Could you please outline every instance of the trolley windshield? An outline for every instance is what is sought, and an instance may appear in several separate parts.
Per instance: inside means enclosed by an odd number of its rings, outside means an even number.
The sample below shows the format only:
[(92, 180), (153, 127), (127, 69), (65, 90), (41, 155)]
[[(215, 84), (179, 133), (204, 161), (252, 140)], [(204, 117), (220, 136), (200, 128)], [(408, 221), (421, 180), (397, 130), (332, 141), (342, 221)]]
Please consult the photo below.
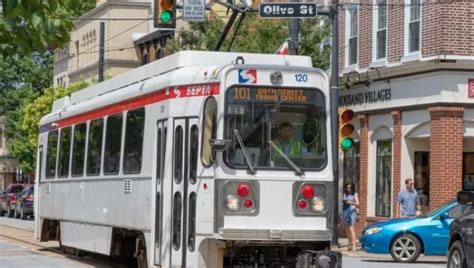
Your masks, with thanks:
[(231, 88), (226, 92), (225, 121), (225, 139), (231, 142), (224, 154), (224, 160), (229, 167), (240, 169), (241, 168), (270, 169), (321, 170), (327, 161), (325, 97), (321, 91), (313, 88), (295, 88), (251, 87), (236, 86)]

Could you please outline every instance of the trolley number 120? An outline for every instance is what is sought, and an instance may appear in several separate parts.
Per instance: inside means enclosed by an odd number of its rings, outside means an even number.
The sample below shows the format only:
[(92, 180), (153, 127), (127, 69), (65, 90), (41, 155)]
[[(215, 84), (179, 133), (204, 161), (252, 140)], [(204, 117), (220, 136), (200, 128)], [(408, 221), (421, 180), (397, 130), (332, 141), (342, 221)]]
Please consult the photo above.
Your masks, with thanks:
[(307, 74), (295, 74), (294, 77), (295, 77), (295, 81), (298, 82), (303, 82), (303, 83), (308, 81), (308, 77)]

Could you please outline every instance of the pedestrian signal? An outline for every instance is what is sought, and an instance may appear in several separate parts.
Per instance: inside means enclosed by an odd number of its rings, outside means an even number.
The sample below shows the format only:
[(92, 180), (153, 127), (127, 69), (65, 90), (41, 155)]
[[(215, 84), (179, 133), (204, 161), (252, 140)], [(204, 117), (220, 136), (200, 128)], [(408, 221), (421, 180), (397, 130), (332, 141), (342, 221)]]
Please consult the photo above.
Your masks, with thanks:
[(176, 4), (175, 0), (155, 0), (154, 21), (154, 27), (157, 28), (161, 28), (174, 29), (176, 26)]
[(352, 121), (354, 117), (354, 113), (352, 110), (348, 109), (344, 109), (340, 111), (339, 116), (339, 136), (340, 138), (339, 143), (341, 150), (345, 151), (352, 148), (354, 143), (353, 139), (352, 138), (352, 132), (353, 134), (355, 128), (352, 122)]

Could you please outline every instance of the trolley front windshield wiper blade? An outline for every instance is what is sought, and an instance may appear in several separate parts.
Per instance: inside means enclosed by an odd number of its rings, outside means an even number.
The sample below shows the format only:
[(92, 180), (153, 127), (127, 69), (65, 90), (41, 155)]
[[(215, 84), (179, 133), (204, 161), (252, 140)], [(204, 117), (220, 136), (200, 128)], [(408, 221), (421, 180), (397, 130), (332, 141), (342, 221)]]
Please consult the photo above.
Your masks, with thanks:
[(252, 174), (255, 174), (255, 170), (250, 160), (248, 153), (244, 144), (241, 136), (239, 131), (236, 129), (234, 129), (234, 133), (239, 143), (241, 148), (244, 155), (244, 157), (246, 161), (249, 168), (249, 172)]
[(271, 140), (268, 140), (268, 143), (277, 151), (280, 156), (288, 162), (291, 167), (295, 170), (297, 175), (300, 176), (304, 174), (304, 172), (292, 161), (277, 147)]

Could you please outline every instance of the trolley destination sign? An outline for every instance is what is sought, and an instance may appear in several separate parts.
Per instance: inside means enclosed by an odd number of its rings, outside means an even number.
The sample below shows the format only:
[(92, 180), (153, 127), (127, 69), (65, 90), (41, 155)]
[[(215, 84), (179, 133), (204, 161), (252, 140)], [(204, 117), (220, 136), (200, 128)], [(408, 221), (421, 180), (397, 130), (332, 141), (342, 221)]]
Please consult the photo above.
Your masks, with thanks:
[(260, 17), (265, 18), (309, 18), (317, 16), (317, 8), (315, 3), (263, 3), (259, 5), (259, 13)]

